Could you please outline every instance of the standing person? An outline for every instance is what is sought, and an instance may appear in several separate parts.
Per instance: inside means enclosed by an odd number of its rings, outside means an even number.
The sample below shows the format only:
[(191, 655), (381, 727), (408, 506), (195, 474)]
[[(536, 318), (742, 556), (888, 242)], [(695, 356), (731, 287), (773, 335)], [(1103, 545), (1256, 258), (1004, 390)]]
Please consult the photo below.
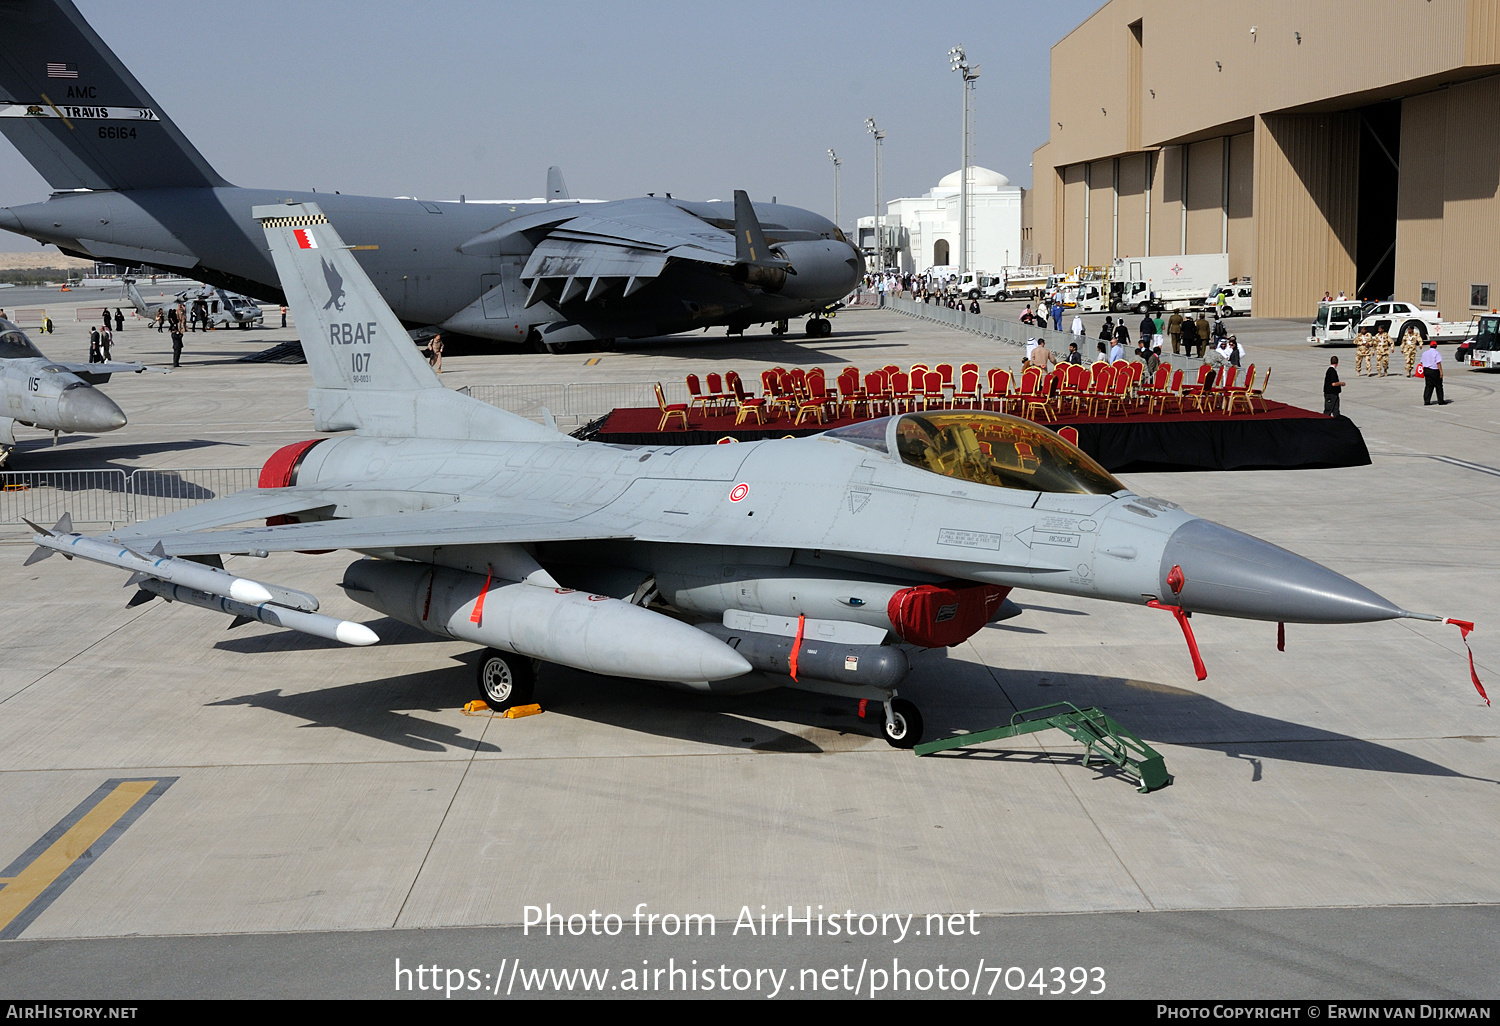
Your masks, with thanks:
[(1367, 331), (1361, 330), (1356, 338), (1356, 376), (1363, 376), (1368, 371), (1373, 372), (1373, 362), (1371, 357), (1372, 339)]
[(155, 328), (158, 333), (162, 332), (165, 320), (165, 308), (159, 307), (156, 312), (154, 319)]
[(1414, 328), (1408, 328), (1401, 343), (1401, 351), (1405, 360), (1406, 376), (1413, 377), (1420, 346), (1420, 338)]
[(1144, 359), (1146, 377), (1150, 382), (1155, 379), (1160, 368), (1161, 352), (1159, 343), (1147, 349)]
[(119, 332), (123, 331), (124, 317), (121, 309), (117, 307), (114, 311), (114, 328), (115, 332)]
[(1337, 356), (1331, 356), (1330, 364), (1325, 373), (1325, 378), (1323, 390), (1324, 396), (1324, 412), (1326, 416), (1335, 417), (1340, 416), (1340, 391), (1346, 384), (1339, 379), (1337, 370), (1338, 360)]
[(1085, 327), (1081, 314), (1076, 313), (1071, 323), (1071, 328), (1072, 334), (1076, 337), (1083, 337), (1085, 333)]
[(1202, 358), (1206, 353), (1206, 349), (1211, 336), (1211, 327), (1204, 312), (1200, 311), (1197, 319), (1194, 324), (1199, 354)]
[(1107, 315), (1101, 327), (1100, 333), (1098, 338), (1108, 343), (1114, 337), (1114, 324), (1112, 316)]
[(1117, 346), (1123, 351), (1129, 346), (1130, 338), (1128, 327), (1122, 318), (1115, 328), (1114, 337)]
[(1375, 376), (1377, 370), (1379, 376), (1388, 376), (1390, 356), (1393, 346), (1393, 342), (1387, 330), (1382, 330), (1375, 338), (1374, 350), (1375, 358), (1371, 376)]
[(1097, 342), (1097, 351), (1094, 363), (1109, 363), (1106, 345), (1103, 341)]
[(108, 362), (112, 360), (112, 344), (113, 336), (111, 331), (107, 325), (100, 331), (100, 344), (104, 362)]
[(1066, 362), (1072, 365), (1082, 365), (1083, 361), (1081, 352), (1079, 350), (1077, 342), (1070, 342)]
[(92, 364), (102, 362), (100, 343), (100, 335), (98, 327), (91, 327), (89, 338), (89, 357), (88, 362)]
[(1180, 343), (1182, 338), (1184, 319), (1179, 311), (1174, 310), (1167, 322), (1167, 332), (1170, 338), (1173, 354), (1180, 354)]
[(183, 348), (183, 334), (182, 327), (174, 315), (172, 322), (170, 334), (173, 354), (172, 366), (175, 368), (180, 367), (180, 361)]
[(110, 327), (112, 319), (111, 314), (108, 308), (104, 308), (102, 311), (102, 326), (107, 331)]
[(280, 327), (285, 328), (287, 325), (287, 318), (288, 308), (284, 304), (280, 306), (280, 316), (281, 320)]
[(1028, 355), (1031, 366), (1039, 368), (1044, 375), (1057, 363), (1056, 357), (1050, 351), (1043, 340)]
[(1143, 315), (1139, 327), (1140, 341), (1148, 349), (1152, 347), (1157, 330), (1156, 320), (1148, 314)]
[(1183, 351), (1190, 357), (1194, 355), (1194, 351), (1198, 342), (1195, 324), (1191, 319), (1183, 318), (1180, 323), (1178, 335), (1174, 336), (1174, 345), (1179, 338), (1183, 346)]
[(185, 302), (180, 300), (175, 309), (177, 318), (176, 321), (179, 331), (186, 333), (187, 329), (187, 308)]
[(1054, 330), (1062, 331), (1062, 319), (1064, 310), (1062, 304), (1059, 300), (1054, 300), (1052, 308), (1052, 317)]
[(1435, 339), (1430, 341), (1428, 349), (1423, 352), (1421, 359), (1424, 383), (1424, 406), (1430, 405), (1432, 396), (1435, 390), (1439, 406), (1452, 402), (1444, 398), (1442, 376), (1442, 358)]
[(426, 348), (429, 354), (429, 359), (436, 373), (442, 374), (442, 359), (444, 348), (441, 333), (432, 337)]
[(1020, 316), (1021, 323), (1028, 325), (1032, 325), (1035, 319), (1029, 303), (1028, 303)]

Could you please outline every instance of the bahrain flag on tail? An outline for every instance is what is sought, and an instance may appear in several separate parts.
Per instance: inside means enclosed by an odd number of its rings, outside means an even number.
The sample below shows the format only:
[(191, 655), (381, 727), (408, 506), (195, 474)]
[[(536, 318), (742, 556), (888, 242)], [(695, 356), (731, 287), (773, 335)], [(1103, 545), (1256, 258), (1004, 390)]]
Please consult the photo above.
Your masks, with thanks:
[(314, 249), (318, 248), (315, 240), (306, 229), (294, 229), (294, 234), (300, 249)]

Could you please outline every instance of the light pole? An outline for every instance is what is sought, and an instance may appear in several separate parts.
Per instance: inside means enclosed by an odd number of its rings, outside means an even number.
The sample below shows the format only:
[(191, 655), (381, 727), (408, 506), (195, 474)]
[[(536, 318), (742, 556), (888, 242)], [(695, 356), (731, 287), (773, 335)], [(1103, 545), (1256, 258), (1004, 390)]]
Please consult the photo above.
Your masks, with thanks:
[(980, 74), (978, 65), (969, 66), (962, 46), (956, 46), (949, 51), (950, 69), (961, 73), (963, 82), (962, 162), (961, 166), (959, 276), (968, 271), (971, 254), (970, 239), (970, 182), (969, 169), (972, 163), (972, 102), (974, 85)]
[(867, 130), (874, 137), (875, 199), (875, 231), (876, 267), (877, 273), (883, 272), (883, 238), (881, 228), (881, 144), (885, 136), (885, 131), (878, 129), (874, 117), (869, 117), (866, 122)]
[(840, 217), (839, 172), (842, 162), (836, 155), (835, 151), (831, 148), (827, 151), (830, 159), (833, 165), (834, 173), (834, 184), (835, 214), (834, 223), (838, 228)]

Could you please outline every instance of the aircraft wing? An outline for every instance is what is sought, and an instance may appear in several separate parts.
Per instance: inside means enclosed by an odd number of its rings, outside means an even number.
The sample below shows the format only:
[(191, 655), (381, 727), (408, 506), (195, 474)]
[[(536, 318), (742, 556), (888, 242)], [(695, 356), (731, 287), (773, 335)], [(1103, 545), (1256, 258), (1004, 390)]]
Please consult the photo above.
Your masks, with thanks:
[(53, 364), (81, 377), (96, 376), (102, 375), (106, 381), (109, 375), (117, 373), (140, 373), (151, 368), (139, 363), (114, 361), (99, 363), (76, 363), (57, 361), (48, 361)]
[(519, 278), (531, 288), (528, 306), (544, 297), (557, 296), (563, 303), (586, 291), (588, 299), (621, 282), (626, 296), (661, 274), (669, 260), (687, 260), (730, 268), (737, 263), (734, 237), (672, 204), (651, 200), (610, 203), (607, 215), (585, 212), (553, 226), (536, 245)]
[[(109, 536), (135, 548), (160, 541), (166, 554), (181, 556), (240, 552), (336, 549), (380, 549), (579, 540), (627, 539), (634, 536), (635, 522), (591, 507), (531, 502), (512, 504), (486, 500), (465, 502), (435, 493), (411, 493), (396, 489), (283, 488), (251, 490), (136, 525)], [(314, 511), (353, 511), (361, 508), (379, 512), (311, 522), (217, 530), (212, 528), (259, 518)]]

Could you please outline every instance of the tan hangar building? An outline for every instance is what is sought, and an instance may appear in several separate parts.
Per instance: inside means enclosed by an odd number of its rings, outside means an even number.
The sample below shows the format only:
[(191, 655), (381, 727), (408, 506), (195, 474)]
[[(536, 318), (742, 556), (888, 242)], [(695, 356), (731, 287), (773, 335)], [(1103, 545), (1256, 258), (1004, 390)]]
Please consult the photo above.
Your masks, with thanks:
[(1324, 291), (1435, 304), (1448, 318), (1500, 304), (1500, 241), (1500, 0), (1218, 0), (1111, 0), (1052, 48), (1050, 141), (1035, 151), (1032, 244), (1038, 258), (1062, 269), (1142, 255), (1227, 252), (1231, 276), (1253, 276), (1257, 316), (1310, 317)]

